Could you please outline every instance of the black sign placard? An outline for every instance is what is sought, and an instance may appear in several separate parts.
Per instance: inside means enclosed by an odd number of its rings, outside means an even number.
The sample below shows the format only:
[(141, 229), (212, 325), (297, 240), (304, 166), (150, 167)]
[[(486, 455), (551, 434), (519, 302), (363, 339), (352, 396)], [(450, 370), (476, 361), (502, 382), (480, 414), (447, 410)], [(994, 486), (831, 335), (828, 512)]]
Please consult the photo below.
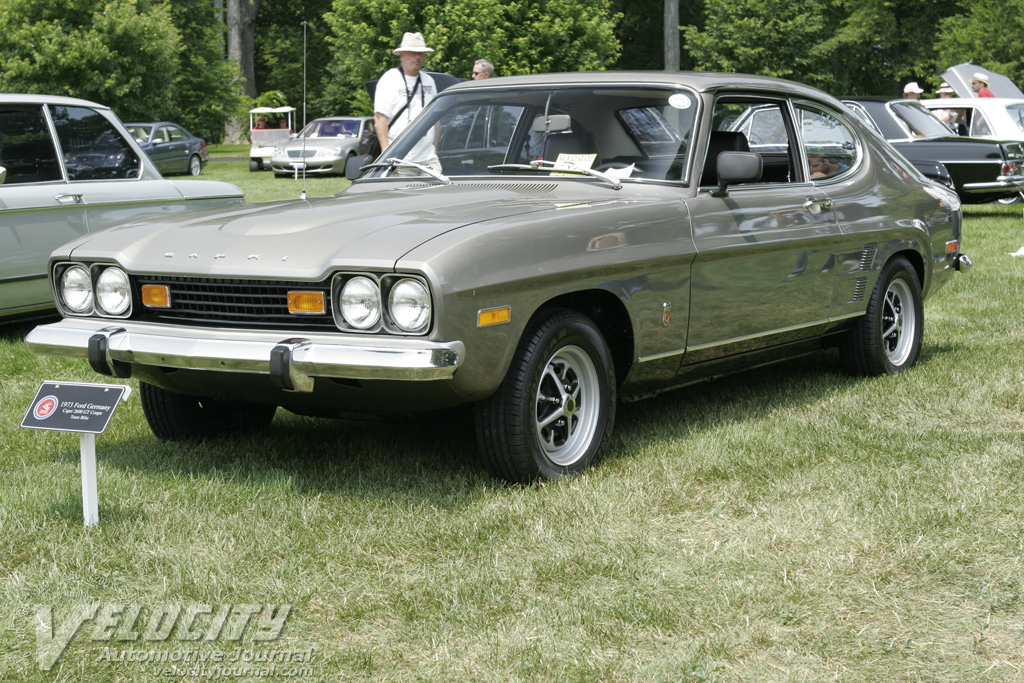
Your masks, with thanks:
[(20, 425), (25, 428), (98, 434), (103, 432), (107, 427), (116, 407), (130, 390), (128, 386), (63, 382), (43, 382)]

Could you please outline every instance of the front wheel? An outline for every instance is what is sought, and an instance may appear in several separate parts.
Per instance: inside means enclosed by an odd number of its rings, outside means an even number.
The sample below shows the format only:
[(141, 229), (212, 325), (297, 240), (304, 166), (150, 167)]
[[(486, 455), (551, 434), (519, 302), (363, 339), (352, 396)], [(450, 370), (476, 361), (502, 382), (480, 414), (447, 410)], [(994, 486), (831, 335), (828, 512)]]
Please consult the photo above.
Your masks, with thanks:
[(255, 158), (251, 158), (249, 164), (249, 168), (250, 172), (254, 172), (261, 171), (263, 168), (262, 160)]
[(840, 354), (844, 369), (854, 374), (869, 376), (899, 373), (913, 366), (917, 361), (921, 348), (923, 332), (923, 303), (920, 284), (916, 271), (906, 259), (895, 258), (883, 267), (865, 314), (840, 344)]
[(197, 440), (227, 433), (243, 433), (260, 431), (270, 425), (276, 410), (276, 406), (236, 401), (224, 401), (178, 394), (141, 381), (140, 386), (140, 397), (145, 416), (155, 436), (162, 440), (172, 441)]
[(190, 157), (188, 168), (188, 174), (192, 176), (199, 176), (202, 171), (202, 163), (201, 159), (198, 155), (194, 155)]
[(574, 475), (598, 461), (608, 446), (613, 429), (616, 401), (616, 386), (611, 356), (604, 338), (590, 319), (573, 311), (556, 308), (529, 325), (515, 354), (506, 377), (496, 393), (476, 405), (476, 431), (484, 464), (491, 475), (513, 482), (525, 482), (540, 478), (551, 479)]

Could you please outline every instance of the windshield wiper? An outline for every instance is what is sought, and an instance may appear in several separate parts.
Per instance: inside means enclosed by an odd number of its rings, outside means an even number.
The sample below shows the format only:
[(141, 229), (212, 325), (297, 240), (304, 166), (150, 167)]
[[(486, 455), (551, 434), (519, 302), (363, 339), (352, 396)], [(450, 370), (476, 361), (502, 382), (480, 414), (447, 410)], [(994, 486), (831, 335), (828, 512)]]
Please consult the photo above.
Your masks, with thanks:
[(418, 169), (442, 183), (446, 185), (451, 185), (452, 181), (446, 176), (428, 167), (415, 162), (395, 158), (391, 158), (381, 162), (371, 163), (360, 167), (361, 171), (366, 169), (375, 168), (384, 168), (393, 169), (396, 167), (406, 167)]
[(609, 183), (616, 190), (621, 189), (622, 185), (619, 179), (610, 175), (568, 162), (555, 162), (540, 159), (532, 161), (528, 164), (504, 164), (489, 166), (488, 170), (492, 172), (510, 170), (537, 171), (552, 171), (574, 173), (595, 177)]

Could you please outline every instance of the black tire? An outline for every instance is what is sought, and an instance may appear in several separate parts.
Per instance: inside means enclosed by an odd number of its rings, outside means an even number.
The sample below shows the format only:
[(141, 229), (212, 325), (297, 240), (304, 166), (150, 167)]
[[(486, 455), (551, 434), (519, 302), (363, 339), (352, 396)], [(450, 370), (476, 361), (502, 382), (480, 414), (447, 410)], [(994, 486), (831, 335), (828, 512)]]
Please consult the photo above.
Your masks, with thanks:
[(276, 410), (276, 406), (236, 401), (222, 401), (179, 394), (168, 391), (141, 381), (140, 394), (144, 414), (154, 435), (161, 440), (173, 441), (198, 440), (228, 433), (244, 433), (260, 431), (269, 426)]
[(200, 176), (203, 167), (201, 158), (197, 155), (192, 155), (189, 160), (188, 169), (188, 174), (192, 176)]
[(554, 308), (538, 317), (527, 327), (504, 381), (495, 394), (476, 405), (475, 416), (477, 437), (484, 465), (491, 475), (515, 483), (572, 476), (597, 462), (608, 447), (613, 429), (616, 404), (616, 385), (611, 355), (604, 338), (590, 319), (574, 311)]
[(263, 170), (262, 160), (255, 158), (251, 158), (249, 164), (249, 168), (250, 172), (254, 172)]
[(905, 258), (896, 258), (884, 265), (867, 307), (866, 313), (840, 343), (840, 356), (845, 370), (853, 374), (872, 376), (899, 373), (914, 366), (919, 356), (922, 343), (924, 316), (920, 281), (916, 272)]

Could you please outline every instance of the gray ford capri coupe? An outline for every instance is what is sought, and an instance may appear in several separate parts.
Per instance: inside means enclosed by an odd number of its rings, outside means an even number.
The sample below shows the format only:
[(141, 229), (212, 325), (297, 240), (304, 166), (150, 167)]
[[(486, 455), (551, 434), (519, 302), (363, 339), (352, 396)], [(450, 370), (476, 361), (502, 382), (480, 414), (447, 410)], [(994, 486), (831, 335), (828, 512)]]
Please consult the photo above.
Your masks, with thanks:
[[(961, 251), (962, 214), (956, 193), (928, 180), (836, 99), (801, 84), (759, 77), (704, 73), (606, 72), (499, 78), (462, 83), (440, 93), (379, 159), (353, 158), (347, 168), (353, 186), (332, 198), (260, 204), (134, 223), (74, 241), (53, 254), (49, 271), (63, 321), (34, 328), (26, 340), (36, 352), (83, 358), (100, 374), (140, 379), (143, 409), (154, 433), (162, 439), (190, 439), (267, 427), (278, 406), (307, 416), (344, 417), (359, 413), (409, 413), (472, 405), (482, 458), (489, 473), (511, 481), (569, 476), (596, 462), (609, 445), (618, 400), (628, 400), (817, 349), (837, 346), (842, 367), (861, 376), (897, 373), (914, 366), (921, 349), (925, 299), (971, 262)], [(749, 110), (774, 112), (762, 124), (741, 126)]]

